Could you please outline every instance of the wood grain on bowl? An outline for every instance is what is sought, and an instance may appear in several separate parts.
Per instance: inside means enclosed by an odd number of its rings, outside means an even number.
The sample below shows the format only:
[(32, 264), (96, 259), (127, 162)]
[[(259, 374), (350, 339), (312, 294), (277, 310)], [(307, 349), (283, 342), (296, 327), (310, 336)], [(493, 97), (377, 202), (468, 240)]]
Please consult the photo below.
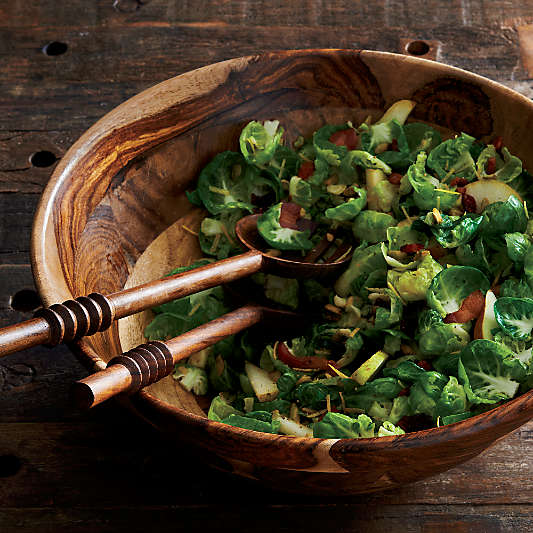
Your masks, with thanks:
[[(197, 228), (203, 212), (187, 204), (184, 191), (193, 187), (199, 170), (217, 151), (236, 149), (239, 130), (249, 120), (279, 119), (292, 140), (299, 134), (308, 135), (325, 122), (360, 121), (368, 115), (379, 116), (387, 105), (399, 99), (414, 98), (421, 102), (415, 117), (426, 122), (444, 121), (444, 126), (483, 136), (483, 141), (500, 134), (511, 151), (522, 159), (526, 168), (533, 168), (531, 145), (533, 126), (533, 103), (505, 87), (464, 71), (425, 60), (379, 52), (340, 50), (300, 51), (272, 53), (222, 62), (166, 81), (122, 104), (87, 131), (60, 162), (38, 208), (33, 237), (33, 263), (37, 284), (46, 304), (97, 291), (106, 294), (156, 278), (200, 255), (195, 237), (182, 228)], [(456, 424), (395, 437), (354, 440), (303, 439), (258, 433), (209, 421), (193, 397), (167, 377), (131, 398), (130, 406), (147, 421), (176, 438), (203, 450), (207, 462), (288, 490), (304, 492), (358, 493), (390, 488), (435, 474), (469, 459), (533, 416), (533, 391), (481, 415)], [(91, 368), (103, 368), (112, 357), (145, 341), (142, 334), (149, 313), (141, 313), (78, 343), (81, 357)]]

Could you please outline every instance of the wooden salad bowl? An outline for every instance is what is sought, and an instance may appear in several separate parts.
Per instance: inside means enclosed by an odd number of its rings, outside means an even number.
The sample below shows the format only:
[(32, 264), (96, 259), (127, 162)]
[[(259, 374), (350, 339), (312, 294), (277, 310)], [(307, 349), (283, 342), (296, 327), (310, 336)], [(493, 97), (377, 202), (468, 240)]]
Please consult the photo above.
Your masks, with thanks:
[[(340, 50), (300, 50), (277, 52), (229, 60), (192, 71), (163, 82), (126, 101), (97, 122), (70, 149), (60, 161), (42, 197), (33, 228), (32, 257), (36, 284), (46, 305), (94, 292), (106, 294), (164, 276), (171, 269), (202, 256), (196, 238), (183, 227), (196, 230), (206, 213), (189, 203), (184, 192), (193, 187), (200, 169), (218, 152), (236, 148), (240, 129), (250, 120), (280, 119), (290, 141), (298, 135), (308, 136), (322, 124), (350, 121), (358, 125), (368, 114), (378, 118), (389, 105), (402, 98), (418, 101), (412, 118), (487, 140), (500, 134), (511, 151), (523, 160), (526, 169), (533, 169), (533, 102), (514, 91), (480, 76), (427, 60), (376, 51)], [(168, 377), (123, 400), (137, 414), (172, 437), (190, 444), (213, 466), (293, 492), (352, 494), (388, 489), (434, 475), (470, 459), (533, 417), (533, 390), (477, 417), (442, 428), (435, 428), (399, 436), (369, 439), (323, 439), (290, 437), (255, 432), (210, 421), (193, 396)], [(79, 357), (91, 372), (103, 369), (112, 357), (145, 341), (142, 331), (152, 316), (148, 311), (116, 322), (109, 330), (84, 338), (76, 344)]]

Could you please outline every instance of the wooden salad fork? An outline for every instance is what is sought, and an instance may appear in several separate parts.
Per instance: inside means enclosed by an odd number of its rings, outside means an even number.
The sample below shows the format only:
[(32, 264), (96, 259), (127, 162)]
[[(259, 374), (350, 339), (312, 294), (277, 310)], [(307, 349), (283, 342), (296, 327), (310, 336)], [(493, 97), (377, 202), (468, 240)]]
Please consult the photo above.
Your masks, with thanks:
[(258, 215), (249, 215), (237, 221), (236, 234), (241, 244), (250, 251), (188, 271), (117, 292), (107, 296), (98, 293), (94, 293), (38, 310), (33, 319), (0, 329), (0, 357), (28, 348), (42, 344), (53, 346), (63, 342), (70, 342), (106, 329), (116, 320), (224, 283), (228, 283), (260, 271), (291, 278), (303, 279), (307, 278), (320, 279), (338, 274), (350, 260), (350, 248), (342, 246), (332, 253), (325, 262), (317, 263), (332, 245), (326, 238), (301, 261), (290, 260), (270, 255), (259, 249), (262, 242), (257, 230)]
[(175, 364), (195, 353), (260, 322), (266, 327), (301, 328), (307, 323), (309, 317), (302, 314), (268, 308), (260, 305), (250, 304), (239, 308), (170, 340), (164, 341), (154, 341), (143, 344), (110, 360), (106, 368), (74, 383), (71, 389), (71, 398), (79, 408), (86, 409), (99, 404), (120, 393), (132, 394), (172, 373)]

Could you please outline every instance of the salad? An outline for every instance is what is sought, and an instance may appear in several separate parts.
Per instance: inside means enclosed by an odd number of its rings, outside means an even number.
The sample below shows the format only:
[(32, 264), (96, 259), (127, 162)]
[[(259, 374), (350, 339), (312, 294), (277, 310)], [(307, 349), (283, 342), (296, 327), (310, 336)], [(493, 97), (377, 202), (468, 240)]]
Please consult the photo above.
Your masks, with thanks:
[[(308, 328), (288, 336), (251, 330), (226, 339), (176, 365), (173, 376), (182, 387), (203, 398), (210, 419), (243, 428), (275, 434), (329, 438), (358, 438), (388, 436), (453, 423), (472, 417), (533, 388), (532, 330), (533, 326), (533, 223), (527, 214), (533, 199), (533, 178), (499, 138), (479, 140), (465, 133), (445, 135), (425, 123), (407, 120), (416, 103), (404, 99), (393, 104), (379, 120), (321, 126), (308, 140), (300, 137), (290, 144), (284, 143), (284, 130), (278, 121), (250, 122), (241, 132), (238, 151), (226, 151), (215, 156), (200, 173), (196, 190), (187, 194), (191, 202), (208, 210), (196, 235), (206, 258), (171, 272), (176, 273), (242, 252), (235, 235), (235, 222), (249, 213), (259, 213), (258, 230), (270, 254), (303, 260), (327, 243), (336, 255), (349, 243), (353, 254), (349, 265), (339, 278), (326, 283), (310, 280), (287, 279), (264, 273), (254, 275), (250, 282), (274, 306), (309, 313)], [(144, 332), (150, 340), (171, 338), (230, 311), (231, 301), (220, 286), (154, 308), (155, 317)]]

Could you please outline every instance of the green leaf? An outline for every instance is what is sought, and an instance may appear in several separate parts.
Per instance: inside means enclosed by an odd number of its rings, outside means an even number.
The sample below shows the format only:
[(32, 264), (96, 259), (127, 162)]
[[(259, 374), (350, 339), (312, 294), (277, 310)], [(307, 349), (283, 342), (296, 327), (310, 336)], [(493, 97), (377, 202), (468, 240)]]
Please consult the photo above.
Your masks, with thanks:
[(345, 272), (340, 276), (334, 286), (336, 293), (342, 297), (347, 297), (352, 293), (359, 294), (360, 290), (365, 286), (369, 276), (377, 271), (385, 272), (387, 267), (384, 257), (383, 257), (380, 244), (376, 244), (371, 246), (364, 246), (356, 249), (353, 255), (349, 266)]
[(355, 237), (361, 241), (365, 240), (374, 243), (386, 240), (387, 234), (387, 228), (397, 225), (397, 221), (390, 215), (376, 211), (369, 210), (365, 210), (356, 217), (353, 223), (352, 230)]
[(424, 414), (436, 418), (437, 403), (441, 397), (444, 387), (448, 381), (447, 377), (435, 371), (428, 371), (420, 375), (414, 385), (410, 388), (409, 403), (413, 414)]
[(248, 163), (261, 166), (267, 164), (274, 156), (276, 149), (280, 145), (283, 134), (283, 128), (279, 127), (279, 121), (266, 121), (262, 124), (255, 121), (248, 123), (242, 131), (239, 140), (240, 148), (243, 155)]
[(450, 376), (458, 376), (458, 372), (459, 352), (452, 353), (446, 353), (432, 361), (434, 369), (441, 373)]
[(335, 387), (329, 387), (317, 382), (307, 382), (298, 385), (294, 391), (294, 398), (302, 406), (310, 407), (312, 409), (318, 410), (326, 407), (326, 399), (329, 395), (333, 405), (339, 403), (340, 398), (338, 392)]
[(485, 238), (485, 242), (492, 248), (496, 250), (507, 250), (504, 234), (517, 232), (522, 233), (526, 230), (528, 219), (523, 205), (516, 197), (511, 195), (506, 202), (495, 202), (490, 204), (484, 209), (483, 214), (484, 219), (480, 228), (480, 234)]
[(466, 214), (460, 217), (454, 216), (442, 215), (442, 221), (437, 223), (432, 213), (428, 213), (427, 216), (416, 221), (415, 227), (418, 229), (420, 221), (424, 222), (440, 245), (445, 248), (455, 248), (463, 245), (471, 241), (475, 236), (483, 221), (483, 216), (479, 215)]
[(422, 368), (412, 361), (404, 361), (397, 366), (393, 368), (385, 368), (383, 371), (383, 375), (386, 377), (394, 377), (398, 379), (403, 382), (414, 382), (418, 380), (426, 371)]
[(399, 272), (395, 270), (389, 270), (387, 274), (387, 280), (395, 289), (404, 301), (409, 302), (417, 301), (426, 299), (427, 290), (431, 285), (434, 278), (442, 270), (442, 266), (432, 258), (430, 254), (426, 254), (415, 271), (409, 271)]
[(329, 140), (332, 134), (350, 128), (350, 124), (344, 124), (342, 125), (325, 125), (314, 133), (313, 138), (313, 145), (316, 152), (317, 158), (323, 160), (329, 165), (337, 167), (341, 165), (341, 160), (347, 155), (348, 149), (344, 146), (340, 146), (333, 143)]
[(526, 298), (533, 298), (533, 291), (524, 279), (509, 278), (504, 281), (500, 287), (500, 296), (503, 297)]
[(470, 153), (471, 148), (476, 138), (464, 133), (457, 137), (443, 142), (433, 149), (428, 158), (428, 166), (436, 172), (441, 181), (446, 181), (450, 176), (458, 177), (462, 177), (470, 181), (474, 179), (476, 175), (475, 163)]
[(389, 421), (385, 421), (378, 431), (377, 437), (393, 436), (405, 434), (405, 431), (400, 427), (396, 426)]
[(212, 401), (208, 413), (208, 419), (213, 420), (220, 422), (231, 415), (240, 415), (244, 414), (233, 407), (228, 403), (220, 396), (216, 396)]
[(388, 309), (380, 306), (376, 310), (374, 325), (373, 331), (380, 330), (393, 327), (400, 322), (403, 312), (403, 304), (394, 291), (386, 289), (385, 293), (390, 297), (390, 308)]
[(533, 247), (529, 247), (524, 259), (524, 275), (527, 283), (533, 292)]
[[(493, 145), (488, 145), (480, 154), (476, 163), (478, 176), (482, 179), (487, 178), (498, 179), (506, 183), (510, 182), (522, 173), (522, 163), (520, 159), (510, 154), (509, 150), (505, 147), (502, 148), (503, 160), (501, 159)], [(496, 162), (495, 168), (496, 168), (495, 172), (491, 174), (487, 174), (486, 169), (487, 163), (490, 158), (494, 158)]]
[(266, 273), (264, 287), (265, 291), (265, 295), (268, 299), (297, 310), (299, 302), (298, 293), (299, 295), (299, 282), (295, 279), (284, 278)]
[(420, 316), (419, 321), (419, 327), (418, 342), (420, 354), (424, 356), (437, 356), (458, 351), (468, 344), (470, 337), (460, 324), (449, 323), (447, 324), (442, 321), (442, 318), (438, 312), (434, 310), (424, 310)]
[(310, 234), (310, 230), (300, 231), (289, 228), (283, 227), (279, 223), (280, 218), (282, 202), (271, 207), (258, 218), (257, 225), (258, 231), (262, 238), (272, 247), (281, 250), (308, 250), (312, 248), (313, 244), (309, 239)]
[(469, 411), (465, 411), (465, 412), (453, 415), (446, 416), (441, 418), (440, 422), (442, 426), (448, 425), (451, 424), (465, 420), (475, 415), (473, 413)]
[(328, 208), (325, 212), (325, 216), (331, 220), (340, 221), (348, 221), (354, 219), (366, 205), (367, 199), (367, 194), (365, 189), (353, 187), (354, 190), (358, 197), (350, 198), (342, 204), (332, 208)]
[(236, 209), (222, 213), (218, 220), (207, 217), (203, 219), (201, 224), (198, 238), (200, 246), (204, 254), (213, 256), (219, 259), (223, 259), (240, 252), (241, 248), (238, 244), (237, 238), (235, 234), (235, 223), (244, 215), (242, 209)]
[(417, 157), (420, 152), (430, 153), (436, 146), (440, 144), (442, 140), (439, 132), (432, 128), (426, 124), (417, 122), (407, 124), (403, 126), (409, 149), (409, 158), (411, 163), (415, 162)]
[(210, 354), (207, 365), (209, 373), (208, 372), (209, 382), (213, 389), (220, 392), (237, 390), (240, 383), (238, 374), (233, 370), (225, 359), (220, 354), (218, 355)]
[(398, 150), (390, 150), (381, 152), (378, 156), (379, 159), (391, 166), (405, 166), (409, 164), (409, 147), (403, 127), (395, 118), (389, 121), (376, 123), (370, 126), (362, 124), (359, 129), (361, 136), (361, 146), (363, 150), (374, 154), (377, 146), (384, 144), (390, 144), (393, 140), (397, 141)]
[(273, 190), (277, 199), (279, 195), (279, 184), (274, 179), (261, 176), (259, 170), (247, 164), (241, 154), (228, 151), (217, 154), (214, 158), (201, 172), (198, 181), (198, 194), (207, 210), (214, 216), (229, 210), (240, 209), (252, 212), (254, 207), (252, 200), (252, 194), (256, 197), (264, 196)]
[(243, 416), (235, 414), (231, 414), (227, 417), (220, 421), (231, 426), (238, 427), (245, 429), (267, 433), (277, 433), (277, 430), (274, 431), (273, 424), (265, 421), (247, 416)]
[(420, 209), (429, 211), (436, 208), (442, 211), (446, 211), (457, 204), (462, 196), (458, 193), (441, 188), (439, 180), (426, 173), (425, 167), (427, 155), (423, 152), (420, 152), (415, 163), (410, 166), (407, 172), (408, 179), (414, 191), (413, 196), (414, 203)]
[[(372, 207), (374, 210), (387, 213), (393, 211), (394, 206), (398, 203), (400, 191), (398, 187), (385, 179), (377, 183), (373, 189), (371, 195), (372, 203), (373, 205), (368, 208)], [(368, 187), (368, 180), (367, 185)]]
[(279, 411), (281, 414), (288, 415), (290, 411), (290, 407), (291, 405), (289, 401), (278, 398), (274, 400), (265, 402), (260, 402), (256, 399), (254, 399), (253, 409), (256, 410), (272, 412), (275, 410)]
[(512, 338), (522, 340), (530, 340), (533, 327), (533, 299), (527, 298), (521, 298), (503, 297), (497, 299), (494, 305), (495, 316), (498, 323), (504, 332)]
[(471, 243), (460, 245), (455, 252), (456, 257), (460, 264), (460, 265), (474, 267), (481, 271), (486, 275), (491, 275), (492, 270), (487, 258), (485, 247), (481, 238), (475, 242), (473, 249)]
[(356, 167), (361, 167), (367, 169), (374, 169), (383, 171), (386, 174), (390, 174), (392, 170), (389, 165), (376, 156), (362, 150), (353, 150), (348, 152), (342, 161), (342, 169), (349, 174), (350, 170)]
[(387, 228), (387, 239), (389, 244), (388, 249), (391, 250), (400, 250), (403, 245), (417, 243), (425, 245), (427, 242), (426, 236), (422, 233), (414, 229), (409, 225), (404, 225), (402, 226), (396, 226)]
[(314, 203), (318, 201), (322, 195), (318, 188), (313, 186), (307, 181), (302, 179), (297, 176), (292, 176), (290, 180), (289, 189), (289, 194), (292, 201), (305, 208), (311, 207)]
[(367, 411), (375, 401), (382, 403), (393, 400), (403, 388), (396, 378), (392, 377), (384, 377), (375, 379), (358, 388), (355, 392), (349, 394), (345, 394), (345, 402), (347, 407), (359, 408)]
[[(214, 287), (189, 296), (160, 305), (153, 308), (156, 315), (154, 319), (144, 330), (144, 336), (150, 340), (165, 340), (182, 334), (204, 323), (219, 317), (229, 310), (224, 301), (224, 295), (222, 287)], [(209, 260), (202, 260), (185, 267), (180, 267), (172, 271), (169, 275), (178, 274), (208, 264)], [(221, 342), (232, 343), (233, 337)], [(220, 348), (221, 344), (215, 345)]]
[(443, 317), (458, 310), (461, 306), (464, 299), (475, 291), (480, 290), (484, 293), (490, 288), (490, 282), (482, 272), (476, 268), (465, 266), (452, 266), (443, 270), (434, 277), (428, 290), (427, 295), (428, 306), (440, 313)]
[(313, 424), (313, 436), (319, 438), (365, 438), (374, 437), (374, 433), (375, 425), (367, 415), (361, 414), (355, 419), (349, 416), (339, 413), (327, 412), (322, 420)]
[(467, 400), (465, 391), (462, 385), (458, 383), (457, 377), (451, 376), (448, 382), (443, 389), (440, 397), (436, 404), (435, 415), (443, 417), (463, 413), (467, 408)]
[(519, 381), (525, 377), (526, 369), (523, 363), (516, 358), (513, 352), (504, 346), (493, 341), (482, 339), (473, 341), (461, 351), (459, 362), (459, 378), (465, 389), (469, 401), (475, 404), (492, 404), (514, 397), (518, 389)]
[(517, 232), (512, 233), (506, 233), (504, 236), (507, 247), (507, 254), (509, 258), (515, 263), (519, 265), (523, 264), (527, 253), (531, 243), (527, 235)]
[(391, 422), (392, 424), (396, 424), (405, 416), (409, 416), (411, 413), (408, 397), (406, 396), (400, 396), (395, 398), (394, 398), (391, 410), (387, 417), (387, 421)]

